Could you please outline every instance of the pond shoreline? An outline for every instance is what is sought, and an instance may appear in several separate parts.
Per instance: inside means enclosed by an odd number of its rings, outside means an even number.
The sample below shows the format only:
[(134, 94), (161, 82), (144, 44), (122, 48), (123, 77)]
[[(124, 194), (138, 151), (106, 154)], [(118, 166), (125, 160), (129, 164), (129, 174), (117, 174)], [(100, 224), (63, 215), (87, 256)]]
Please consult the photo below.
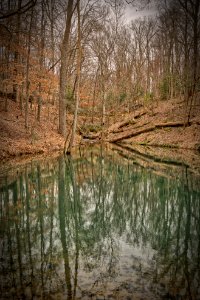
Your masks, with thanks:
[[(50, 145), (43, 145), (44, 141), (41, 146), (39, 144), (38, 146), (32, 145), (27, 143), (26, 148), (16, 149), (18, 150), (12, 149), (12, 151), (7, 150), (6, 148), (2, 150), (3, 154), (1, 152), (0, 155), (0, 160), (4, 162), (8, 162), (9, 160), (18, 159), (22, 158), (22, 159), (34, 156), (43, 155), (51, 155), (58, 152), (63, 152), (64, 148), (62, 144), (60, 142), (59, 144), (54, 146), (50, 144)], [(154, 151), (156, 152), (158, 148), (165, 150), (165, 149), (170, 150), (189, 151), (193, 151), (200, 154), (200, 150), (195, 147), (179, 147), (172, 145), (174, 144), (164, 145), (155, 144), (135, 143), (130, 143), (130, 146), (127, 142), (125, 143), (113, 143), (105, 142), (103, 141), (104, 144), (119, 145), (122, 147), (129, 147), (130, 149), (136, 147), (149, 147), (156, 150)], [(77, 144), (73, 147), (76, 148), (91, 144), (91, 142), (84, 142), (81, 144)], [(102, 142), (100, 141), (96, 141), (95, 144), (99, 144)], [(18, 143), (22, 142), (19, 139)]]
[[(190, 126), (183, 126), (185, 111), (183, 102), (173, 100), (165, 102), (161, 101), (154, 107), (149, 110), (144, 107), (126, 114), (120, 114), (116, 117), (109, 117), (109, 124), (96, 133), (89, 132), (87, 137), (84, 127), (85, 120), (79, 115), (79, 127), (82, 129), (77, 132), (75, 142), (75, 146), (86, 145), (90, 143), (99, 143), (104, 142), (112, 144), (112, 141), (118, 139), (122, 136), (124, 138), (119, 142), (126, 146), (134, 147), (145, 146), (155, 148), (155, 153), (158, 149), (177, 149), (178, 151), (193, 150), (200, 152), (200, 107), (194, 107), (191, 116), (191, 122)], [(48, 114), (46, 108), (43, 109), (43, 117), (41, 122), (35, 121), (35, 113), (33, 109), (30, 112), (28, 129), (25, 129), (24, 122), (24, 117), (21, 112), (19, 105), (11, 100), (8, 100), (8, 112), (0, 110), (0, 128), (1, 132), (0, 139), (0, 159), (2, 163), (17, 158), (26, 157), (39, 154), (50, 155), (55, 152), (63, 151), (65, 140), (58, 132), (57, 124), (58, 116), (53, 105), (51, 108), (52, 112), (52, 116)], [(67, 131), (68, 133), (74, 116), (70, 113), (67, 117)], [(166, 124), (171, 124), (171, 127), (166, 128)], [(164, 127), (159, 126), (155, 124), (163, 124)], [(88, 118), (87, 123), (90, 122)], [(130, 137), (126, 138), (128, 134)]]
[[(87, 144), (79, 146), (73, 148), (72, 154), (72, 158), (75, 159), (81, 154), (85, 159), (89, 158), (91, 151), (100, 151), (110, 154), (115, 153), (119, 159), (122, 158), (128, 162), (132, 161), (135, 164), (145, 168), (151, 169), (153, 172), (158, 173), (164, 177), (174, 178), (179, 174), (185, 173), (185, 178), (190, 172), (190, 175), (194, 176), (200, 180), (200, 156), (198, 151), (185, 149), (175, 149), (163, 147), (155, 147), (140, 145), (131, 145), (124, 143), (119, 144), (103, 143), (96, 143), (94, 144)], [(5, 174), (9, 174), (11, 169), (15, 169), (15, 172), (20, 172), (21, 165), (25, 167), (30, 164), (34, 164), (35, 161), (39, 161), (43, 162), (49, 159), (57, 159), (63, 155), (63, 149), (48, 152), (23, 155), (10, 157), (8, 160), (4, 160), (0, 162), (0, 172), (2, 176)], [(173, 172), (169, 171), (173, 169)]]

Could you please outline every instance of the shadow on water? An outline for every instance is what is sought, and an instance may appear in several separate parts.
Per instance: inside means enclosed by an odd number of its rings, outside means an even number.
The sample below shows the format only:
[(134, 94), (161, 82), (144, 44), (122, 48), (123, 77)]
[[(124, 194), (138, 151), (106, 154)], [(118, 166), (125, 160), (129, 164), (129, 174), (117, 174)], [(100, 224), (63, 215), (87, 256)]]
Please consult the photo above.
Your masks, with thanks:
[(21, 169), (16, 176), (4, 176), (0, 191), (0, 299), (191, 299), (200, 299), (200, 182), (188, 170), (187, 165), (179, 166), (179, 172), (172, 177), (162, 173), (146, 166), (133, 155), (127, 158), (127, 154), (97, 147), (82, 149), (74, 158), (61, 156), (53, 159), (32, 162)]

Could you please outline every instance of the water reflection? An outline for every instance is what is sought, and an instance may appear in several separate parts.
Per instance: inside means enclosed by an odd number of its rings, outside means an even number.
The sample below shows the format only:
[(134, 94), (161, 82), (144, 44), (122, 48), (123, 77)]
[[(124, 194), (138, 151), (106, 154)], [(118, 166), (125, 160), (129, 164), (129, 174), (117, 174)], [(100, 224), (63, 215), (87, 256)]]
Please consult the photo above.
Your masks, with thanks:
[(200, 186), (191, 187), (191, 179), (185, 168), (183, 181), (180, 176), (173, 179), (167, 176), (159, 175), (137, 164), (132, 160), (123, 160), (116, 153), (101, 149), (88, 149), (82, 152), (74, 159), (62, 157), (43, 162), (39, 161), (26, 165), (17, 176), (4, 176), (0, 191), (0, 218), (1, 222), (0, 267), (0, 299), (138, 299), (200, 299)]

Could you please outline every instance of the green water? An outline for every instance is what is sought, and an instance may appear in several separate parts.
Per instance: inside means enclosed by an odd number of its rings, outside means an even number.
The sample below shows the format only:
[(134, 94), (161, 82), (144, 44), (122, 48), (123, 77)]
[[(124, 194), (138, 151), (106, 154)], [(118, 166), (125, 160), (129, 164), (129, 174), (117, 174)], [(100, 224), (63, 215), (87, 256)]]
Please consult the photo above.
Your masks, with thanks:
[(6, 171), (1, 175), (0, 198), (0, 299), (130, 299), (200, 299), (200, 182), (194, 175), (190, 174), (185, 166), (180, 167), (177, 175), (171, 164), (165, 172), (146, 167), (132, 157), (128, 159), (120, 154), (100, 148), (90, 148), (82, 150), (72, 158), (63, 157), (41, 160), (34, 160)]

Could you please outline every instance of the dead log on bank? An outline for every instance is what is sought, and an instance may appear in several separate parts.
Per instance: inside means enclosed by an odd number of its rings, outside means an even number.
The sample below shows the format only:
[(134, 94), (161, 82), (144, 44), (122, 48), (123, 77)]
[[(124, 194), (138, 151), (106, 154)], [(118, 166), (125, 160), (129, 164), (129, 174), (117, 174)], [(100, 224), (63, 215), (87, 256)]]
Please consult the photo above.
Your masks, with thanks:
[(135, 122), (134, 118), (129, 118), (127, 119), (122, 122), (118, 122), (110, 126), (106, 131), (108, 133), (114, 133), (118, 132), (118, 130), (128, 125), (132, 125), (136, 123), (136, 120)]
[(136, 124), (136, 120), (134, 119), (137, 119), (146, 114), (146, 112), (142, 111), (138, 111), (140, 112), (134, 113), (123, 121), (112, 124), (106, 131), (108, 133), (117, 133), (119, 129), (120, 129), (128, 125), (132, 125)]
[[(110, 142), (115, 143), (122, 140), (131, 138), (138, 135), (149, 132), (153, 131), (156, 129), (160, 129), (168, 127), (180, 127), (185, 126), (185, 122), (178, 121), (180, 122), (172, 122), (164, 123), (160, 123), (137, 130), (134, 129), (129, 131), (130, 132), (123, 132), (115, 137), (111, 138), (108, 137), (107, 141)], [(188, 124), (191, 125), (191, 122)]]

